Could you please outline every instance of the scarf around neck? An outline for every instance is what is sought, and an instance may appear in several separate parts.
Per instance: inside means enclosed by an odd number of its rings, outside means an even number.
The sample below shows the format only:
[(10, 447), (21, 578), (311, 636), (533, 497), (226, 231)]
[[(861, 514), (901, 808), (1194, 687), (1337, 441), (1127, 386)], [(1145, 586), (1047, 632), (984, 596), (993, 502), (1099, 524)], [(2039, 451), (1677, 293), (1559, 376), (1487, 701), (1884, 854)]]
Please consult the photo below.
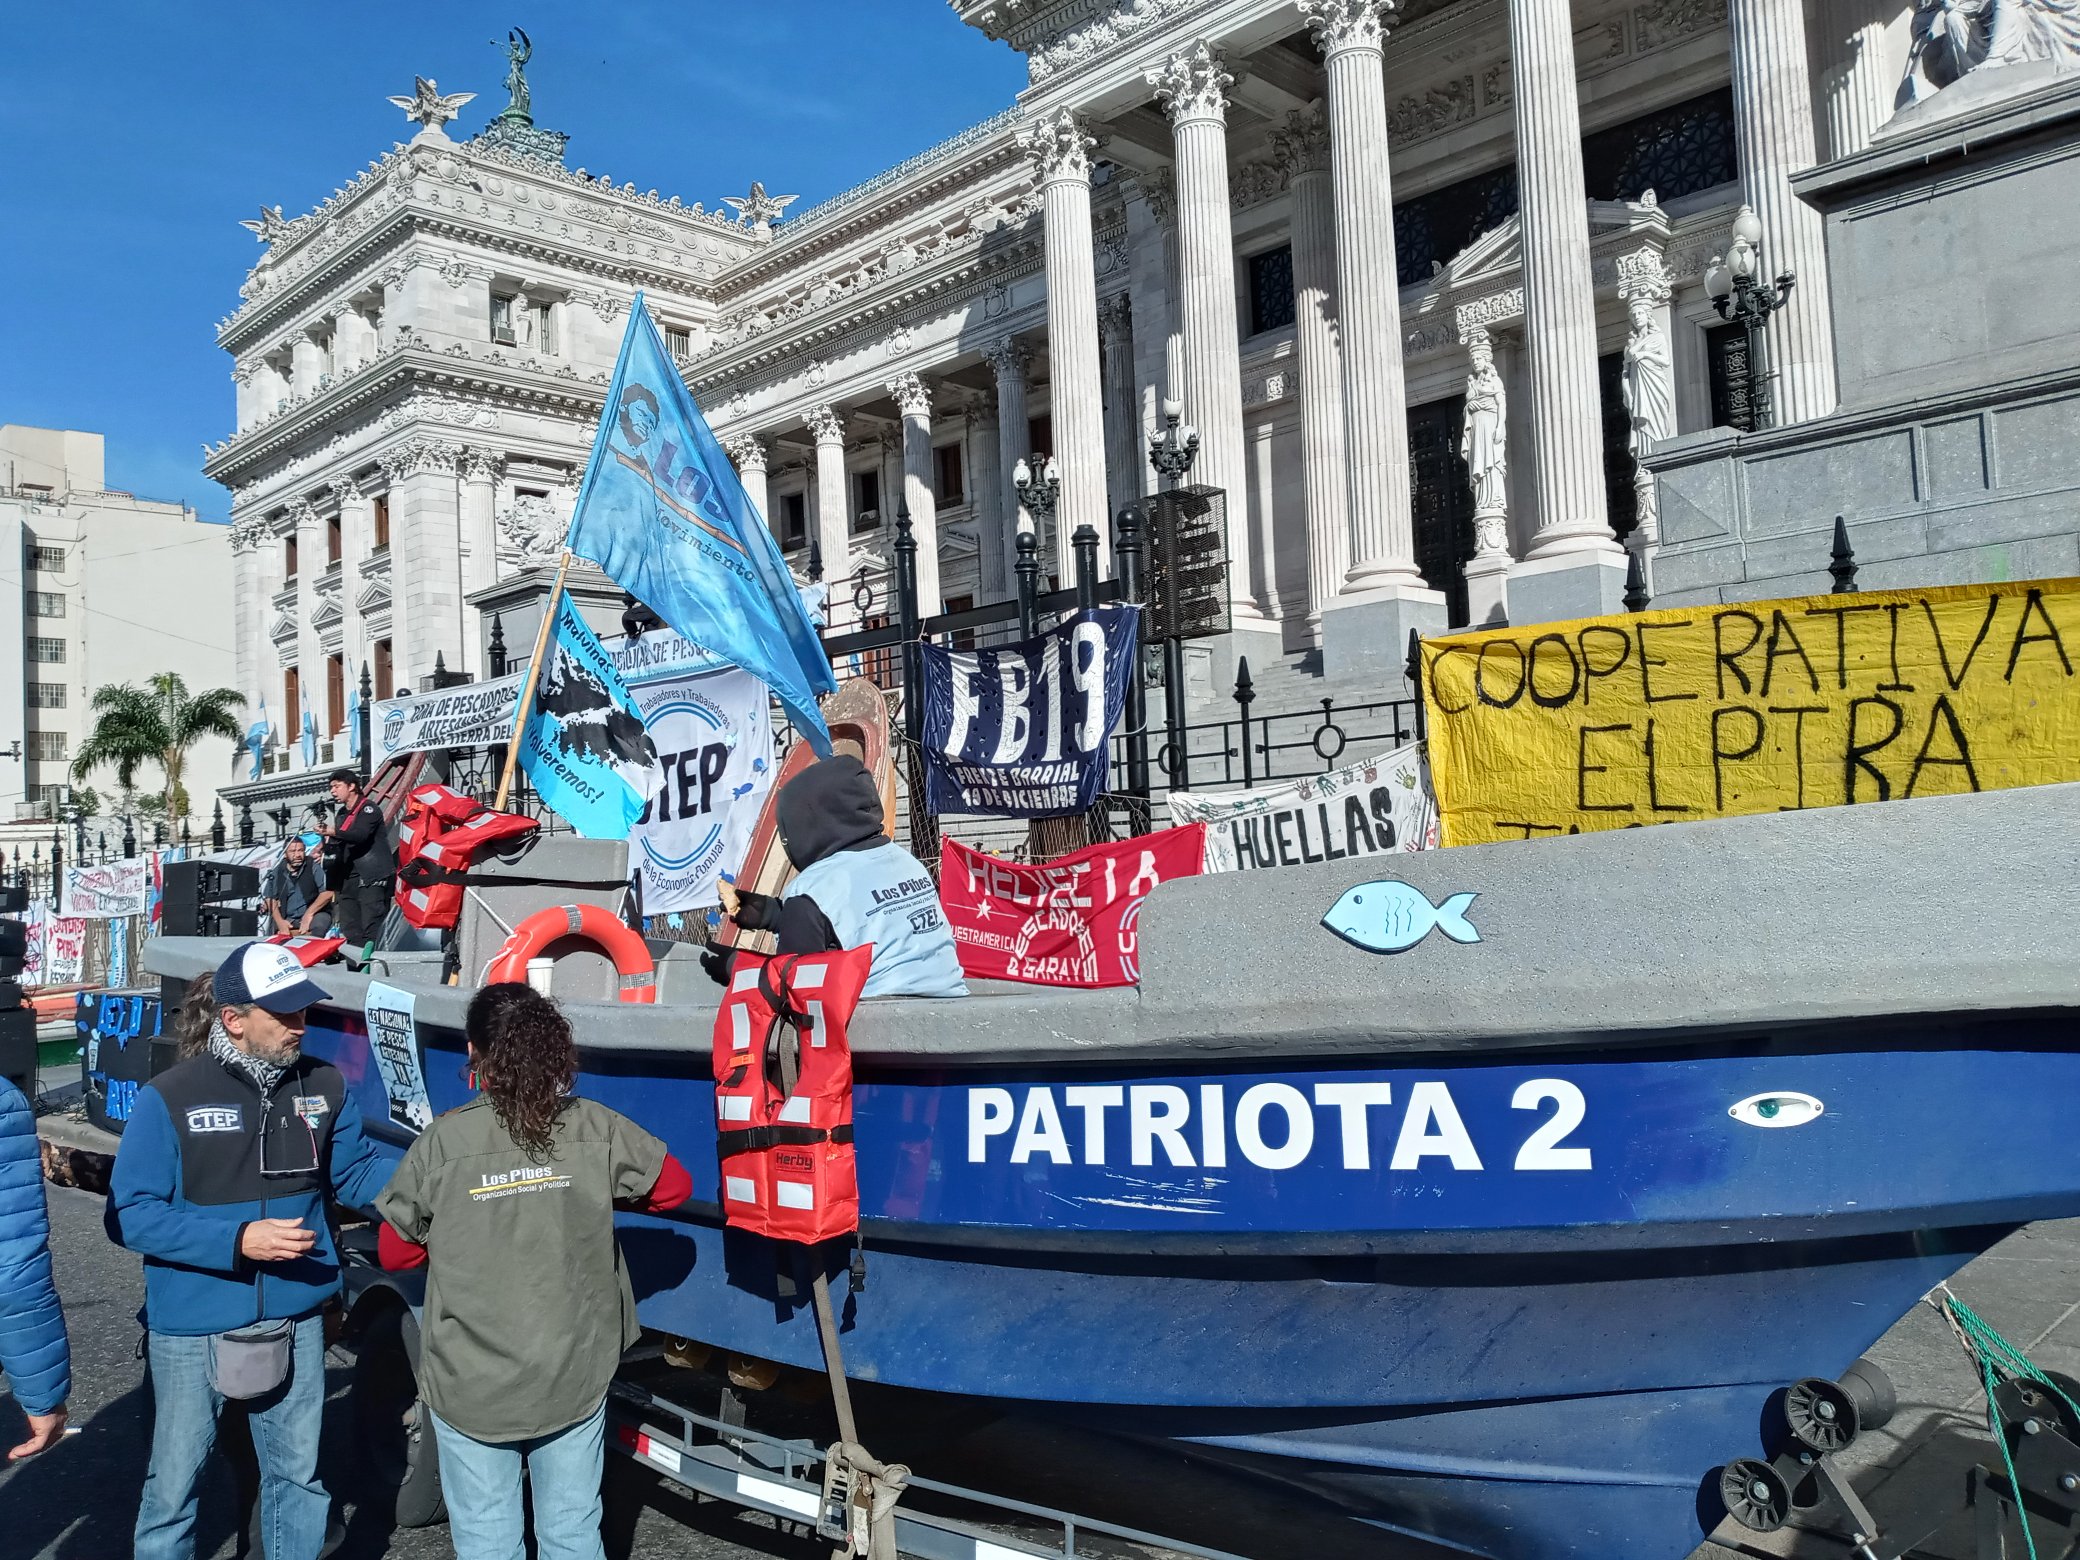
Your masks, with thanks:
[(264, 1098), (271, 1097), (286, 1069), (241, 1051), (232, 1040), (219, 1019), (213, 1020), (208, 1042), (210, 1054), (225, 1066), (244, 1073), (252, 1080)]

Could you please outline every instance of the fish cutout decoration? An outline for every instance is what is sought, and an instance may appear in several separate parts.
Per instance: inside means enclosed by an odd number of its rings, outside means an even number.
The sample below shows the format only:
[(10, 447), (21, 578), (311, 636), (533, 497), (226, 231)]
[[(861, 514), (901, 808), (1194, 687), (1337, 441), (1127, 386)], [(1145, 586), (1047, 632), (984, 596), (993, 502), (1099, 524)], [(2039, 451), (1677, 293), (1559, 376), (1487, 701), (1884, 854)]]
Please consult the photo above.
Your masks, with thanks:
[(1480, 943), (1480, 934), (1466, 916), (1477, 895), (1472, 891), (1452, 895), (1434, 907), (1424, 893), (1405, 882), (1385, 880), (1356, 885), (1344, 893), (1323, 918), (1322, 924), (1347, 942), (1366, 951), (1385, 954), (1403, 952), (1419, 944), (1434, 928), (1460, 943)]

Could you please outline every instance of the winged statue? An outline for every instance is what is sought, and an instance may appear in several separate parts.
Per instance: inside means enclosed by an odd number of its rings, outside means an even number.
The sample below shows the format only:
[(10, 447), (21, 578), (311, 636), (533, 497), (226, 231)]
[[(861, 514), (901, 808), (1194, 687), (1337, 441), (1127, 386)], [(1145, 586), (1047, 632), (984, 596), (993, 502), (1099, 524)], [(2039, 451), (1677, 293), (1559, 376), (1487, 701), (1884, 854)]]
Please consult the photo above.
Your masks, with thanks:
[(462, 107), (475, 98), (475, 93), (440, 94), (436, 81), (429, 78), (415, 76), (415, 92), (409, 96), (392, 95), (389, 100), (404, 111), (407, 117), (428, 130), (437, 130), (456, 117)]

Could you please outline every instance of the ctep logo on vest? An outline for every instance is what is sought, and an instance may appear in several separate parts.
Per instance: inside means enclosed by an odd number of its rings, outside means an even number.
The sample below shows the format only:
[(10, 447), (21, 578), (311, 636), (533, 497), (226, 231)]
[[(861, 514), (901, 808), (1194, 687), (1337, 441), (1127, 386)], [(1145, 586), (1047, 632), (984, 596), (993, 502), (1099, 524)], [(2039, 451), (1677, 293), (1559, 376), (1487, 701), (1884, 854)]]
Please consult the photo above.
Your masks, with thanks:
[(242, 1111), (237, 1105), (209, 1105), (191, 1108), (186, 1113), (187, 1130), (192, 1134), (233, 1133), (240, 1131), (242, 1126)]

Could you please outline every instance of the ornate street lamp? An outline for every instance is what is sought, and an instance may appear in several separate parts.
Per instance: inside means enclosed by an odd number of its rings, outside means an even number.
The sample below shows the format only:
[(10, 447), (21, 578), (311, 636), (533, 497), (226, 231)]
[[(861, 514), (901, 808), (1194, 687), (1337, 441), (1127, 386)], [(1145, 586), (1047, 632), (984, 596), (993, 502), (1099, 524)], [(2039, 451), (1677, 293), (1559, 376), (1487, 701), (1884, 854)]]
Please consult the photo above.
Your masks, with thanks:
[(1773, 422), (1765, 327), (1769, 316), (1784, 305), (1796, 281), (1791, 271), (1781, 273), (1772, 284), (1764, 280), (1760, 257), (1762, 226), (1752, 208), (1744, 205), (1735, 219), (1728, 254), (1711, 258), (1703, 280), (1718, 316), (1744, 329), (1747, 350), (1745, 419), (1735, 410), (1733, 426), (1747, 433), (1769, 428)]
[(1060, 484), (1057, 465), (1053, 458), (1035, 452), (1030, 461), (1021, 460), (1016, 463), (1013, 474), (1014, 488), (1019, 503), (1033, 518), (1037, 531), (1042, 535), (1049, 535), (1058, 505)]
[(1189, 472), (1199, 450), (1199, 437), (1195, 429), (1189, 426), (1180, 427), (1182, 404), (1174, 399), (1167, 399), (1161, 404), (1166, 427), (1162, 434), (1150, 434), (1149, 457), (1152, 467), (1158, 476), (1171, 483), (1182, 481)]

